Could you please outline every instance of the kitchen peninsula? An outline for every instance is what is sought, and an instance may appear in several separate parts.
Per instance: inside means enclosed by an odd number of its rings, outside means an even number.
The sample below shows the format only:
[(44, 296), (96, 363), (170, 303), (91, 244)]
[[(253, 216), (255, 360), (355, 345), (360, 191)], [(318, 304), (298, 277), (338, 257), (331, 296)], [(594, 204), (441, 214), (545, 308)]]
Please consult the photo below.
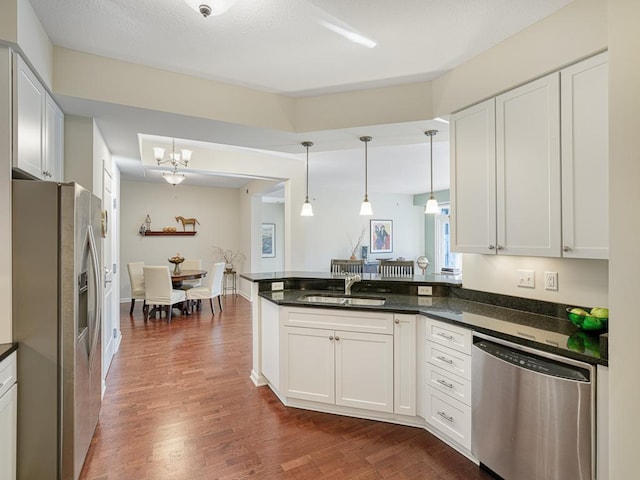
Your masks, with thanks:
[(366, 274), (352, 285), (351, 295), (345, 295), (345, 275), (302, 272), (240, 274), (252, 283), (253, 319), (253, 369), (251, 377), (256, 385), (268, 385), (287, 406), (403, 424), (425, 428), (474, 461), (478, 462), (471, 452), (471, 348), (475, 334), (487, 335), (539, 351), (601, 367), (607, 367), (606, 336), (579, 331), (566, 317), (566, 305), (463, 289), (461, 277), (435, 275), (385, 278), (375, 274)]

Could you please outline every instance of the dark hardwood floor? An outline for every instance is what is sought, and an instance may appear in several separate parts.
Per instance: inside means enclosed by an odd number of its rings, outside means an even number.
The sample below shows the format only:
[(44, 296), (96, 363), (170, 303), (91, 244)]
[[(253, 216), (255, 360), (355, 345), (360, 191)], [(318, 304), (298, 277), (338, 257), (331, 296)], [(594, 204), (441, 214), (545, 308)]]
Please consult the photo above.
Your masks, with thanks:
[(240, 297), (223, 299), (224, 312), (212, 316), (207, 304), (201, 312), (187, 317), (176, 314), (169, 325), (164, 318), (144, 322), (139, 304), (130, 318), (128, 303), (121, 306), (122, 344), (108, 372), (106, 392), (98, 425), (80, 478), (84, 480), (178, 480), (263, 478), (268, 479), (378, 479), (468, 480), (492, 478), (471, 462), (422, 429), (320, 413), (284, 407), (268, 387), (256, 388), (249, 378), (251, 366), (251, 304)]

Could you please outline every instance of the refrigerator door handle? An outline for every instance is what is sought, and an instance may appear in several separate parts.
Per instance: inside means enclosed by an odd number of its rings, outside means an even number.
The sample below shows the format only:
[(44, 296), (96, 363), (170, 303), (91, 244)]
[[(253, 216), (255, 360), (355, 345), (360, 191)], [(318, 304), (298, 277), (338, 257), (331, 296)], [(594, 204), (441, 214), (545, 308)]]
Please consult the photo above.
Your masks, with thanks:
[(87, 229), (87, 234), (89, 242), (90, 257), (93, 265), (93, 271), (95, 288), (96, 290), (94, 295), (95, 307), (95, 319), (90, 346), (89, 359), (89, 365), (92, 365), (93, 357), (96, 350), (98, 340), (101, 326), (101, 318), (102, 314), (101, 305), (101, 301), (102, 289), (100, 288), (101, 284), (101, 269), (98, 257), (94, 234), (92, 226), (90, 224)]

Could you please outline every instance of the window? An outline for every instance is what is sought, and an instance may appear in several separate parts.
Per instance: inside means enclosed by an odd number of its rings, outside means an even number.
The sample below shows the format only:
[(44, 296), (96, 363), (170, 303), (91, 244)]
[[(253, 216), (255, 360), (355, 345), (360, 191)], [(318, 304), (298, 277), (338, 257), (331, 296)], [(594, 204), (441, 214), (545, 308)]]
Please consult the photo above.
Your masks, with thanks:
[(441, 213), (435, 216), (434, 228), (435, 232), (435, 267), (434, 271), (439, 273), (443, 267), (462, 269), (462, 254), (451, 252), (450, 247), (451, 244), (449, 214), (451, 213), (449, 204), (441, 206)]

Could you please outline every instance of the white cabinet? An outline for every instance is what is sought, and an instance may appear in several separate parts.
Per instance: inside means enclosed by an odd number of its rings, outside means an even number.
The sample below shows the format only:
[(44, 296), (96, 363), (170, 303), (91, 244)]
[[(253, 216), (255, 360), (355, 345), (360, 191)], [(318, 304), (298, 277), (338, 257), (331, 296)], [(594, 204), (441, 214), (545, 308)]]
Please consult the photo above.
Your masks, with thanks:
[(531, 256), (590, 258), (608, 258), (608, 175), (607, 56), (602, 54), (512, 90), (452, 115), (450, 127), (451, 151), (452, 250), (457, 252)]
[(394, 314), (394, 412), (398, 414), (403, 414), (412, 416), (416, 416), (417, 394), (416, 390), (417, 380), (417, 362), (416, 358), (417, 324), (415, 315), (399, 314)]
[(14, 352), (0, 364), (0, 478), (5, 479), (16, 479), (17, 432), (17, 395), (16, 372), (16, 354)]
[(452, 205), (453, 209), (452, 234), (453, 250), (466, 253), (495, 253), (507, 255), (560, 256), (560, 216), (559, 75), (554, 73), (453, 115), (451, 122)]
[(318, 309), (286, 309), (282, 316), (282, 394), (289, 398), (393, 413), (394, 378), (393, 316), (389, 314), (354, 312), (342, 312)]
[(561, 75), (562, 120), (561, 124), (562, 146), (562, 207), (563, 257), (607, 259), (608, 255), (608, 113), (608, 74), (607, 53), (603, 53), (562, 70)]
[(472, 335), (470, 330), (443, 322), (427, 318), (425, 340), (424, 344), (426, 365), (424, 369), (425, 409), (424, 416), (427, 424), (442, 434), (444, 438), (469, 453), (471, 446), (471, 357)]
[(14, 54), (13, 73), (13, 105), (14, 125), (13, 142), (14, 146), (13, 155), (13, 166), (36, 179), (63, 181), (63, 167), (64, 117), (62, 112), (25, 62), (18, 54)]
[(280, 338), (279, 309), (278, 305), (262, 298), (260, 299), (261, 315), (261, 368), (262, 374), (277, 392), (280, 388), (280, 345), (279, 340)]
[(560, 256), (561, 229), (560, 202), (560, 114), (559, 75), (554, 73), (510, 91), (496, 97), (496, 146), (497, 242), (496, 249), (500, 254), (532, 256)]

